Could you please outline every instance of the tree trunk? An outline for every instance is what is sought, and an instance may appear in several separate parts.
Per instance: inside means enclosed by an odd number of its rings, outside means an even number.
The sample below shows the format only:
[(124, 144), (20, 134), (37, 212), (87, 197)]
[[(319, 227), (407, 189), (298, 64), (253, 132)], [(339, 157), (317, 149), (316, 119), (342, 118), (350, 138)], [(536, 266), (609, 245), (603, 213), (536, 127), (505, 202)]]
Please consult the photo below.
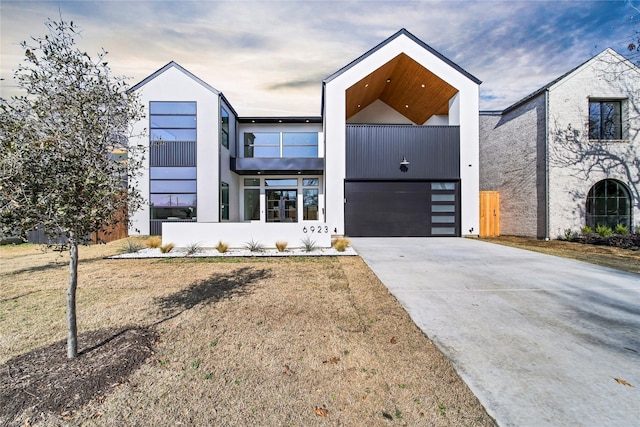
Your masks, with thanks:
[(68, 332), (67, 349), (67, 357), (70, 359), (77, 357), (77, 333), (76, 310), (77, 269), (78, 265), (78, 244), (74, 232), (70, 232), (69, 237), (69, 251), (70, 255), (69, 266), (69, 277), (66, 303)]

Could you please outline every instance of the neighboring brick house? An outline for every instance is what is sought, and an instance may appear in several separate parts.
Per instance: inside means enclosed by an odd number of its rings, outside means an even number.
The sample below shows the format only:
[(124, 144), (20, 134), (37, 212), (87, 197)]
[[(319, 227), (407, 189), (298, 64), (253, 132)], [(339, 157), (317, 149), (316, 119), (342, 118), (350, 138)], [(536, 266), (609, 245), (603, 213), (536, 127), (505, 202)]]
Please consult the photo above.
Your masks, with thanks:
[(578, 231), (584, 225), (594, 226), (605, 224), (612, 227), (621, 224), (631, 228), (640, 225), (640, 69), (613, 50), (608, 49), (501, 112), (480, 112), (480, 191), (500, 191), (500, 234), (556, 238), (563, 235), (568, 230)]

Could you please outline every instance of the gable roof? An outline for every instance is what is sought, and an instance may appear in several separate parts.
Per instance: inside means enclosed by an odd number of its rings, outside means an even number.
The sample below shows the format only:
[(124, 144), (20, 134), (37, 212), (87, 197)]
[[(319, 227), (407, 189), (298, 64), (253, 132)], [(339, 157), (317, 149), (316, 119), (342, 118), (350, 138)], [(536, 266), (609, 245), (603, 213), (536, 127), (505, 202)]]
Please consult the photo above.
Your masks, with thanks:
[(407, 30), (403, 28), (373, 48), (329, 76), (323, 80), (323, 85), (333, 80), (351, 68), (376, 52), (396, 39), (403, 35), (407, 37), (423, 48), (428, 51), (477, 84), (483, 83), (478, 79), (428, 45), (419, 39)]
[(141, 81), (129, 89), (131, 91), (137, 90), (166, 71), (172, 68), (176, 68), (177, 69), (216, 95), (222, 95), (219, 91), (189, 71), (184, 68), (174, 61), (171, 61), (164, 66)]
[(551, 89), (558, 84), (567, 78), (583, 69), (585, 67), (598, 60), (602, 57), (608, 54), (614, 56), (618, 60), (629, 65), (631, 69), (637, 69), (640, 71), (637, 66), (620, 54), (611, 48), (608, 48), (589, 59), (557, 78), (516, 102), (503, 110), (501, 114), (505, 114), (517, 108), (546, 91)]

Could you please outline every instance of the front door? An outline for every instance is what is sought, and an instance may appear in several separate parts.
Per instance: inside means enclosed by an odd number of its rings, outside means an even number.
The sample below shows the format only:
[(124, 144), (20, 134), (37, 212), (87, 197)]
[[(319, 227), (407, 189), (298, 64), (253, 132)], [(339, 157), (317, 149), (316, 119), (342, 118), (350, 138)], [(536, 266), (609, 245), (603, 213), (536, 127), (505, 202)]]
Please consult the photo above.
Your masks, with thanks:
[(267, 222), (297, 222), (297, 190), (266, 190), (267, 206)]

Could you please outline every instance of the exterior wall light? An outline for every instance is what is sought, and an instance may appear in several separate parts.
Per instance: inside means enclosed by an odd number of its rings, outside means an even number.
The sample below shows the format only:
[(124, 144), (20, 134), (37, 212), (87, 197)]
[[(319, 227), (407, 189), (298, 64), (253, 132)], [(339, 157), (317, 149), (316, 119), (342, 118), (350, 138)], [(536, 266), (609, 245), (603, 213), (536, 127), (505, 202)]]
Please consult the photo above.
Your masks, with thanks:
[(406, 172), (408, 171), (408, 167), (410, 163), (406, 158), (404, 155), (403, 158), (401, 162), (400, 163), (400, 169), (402, 172)]

